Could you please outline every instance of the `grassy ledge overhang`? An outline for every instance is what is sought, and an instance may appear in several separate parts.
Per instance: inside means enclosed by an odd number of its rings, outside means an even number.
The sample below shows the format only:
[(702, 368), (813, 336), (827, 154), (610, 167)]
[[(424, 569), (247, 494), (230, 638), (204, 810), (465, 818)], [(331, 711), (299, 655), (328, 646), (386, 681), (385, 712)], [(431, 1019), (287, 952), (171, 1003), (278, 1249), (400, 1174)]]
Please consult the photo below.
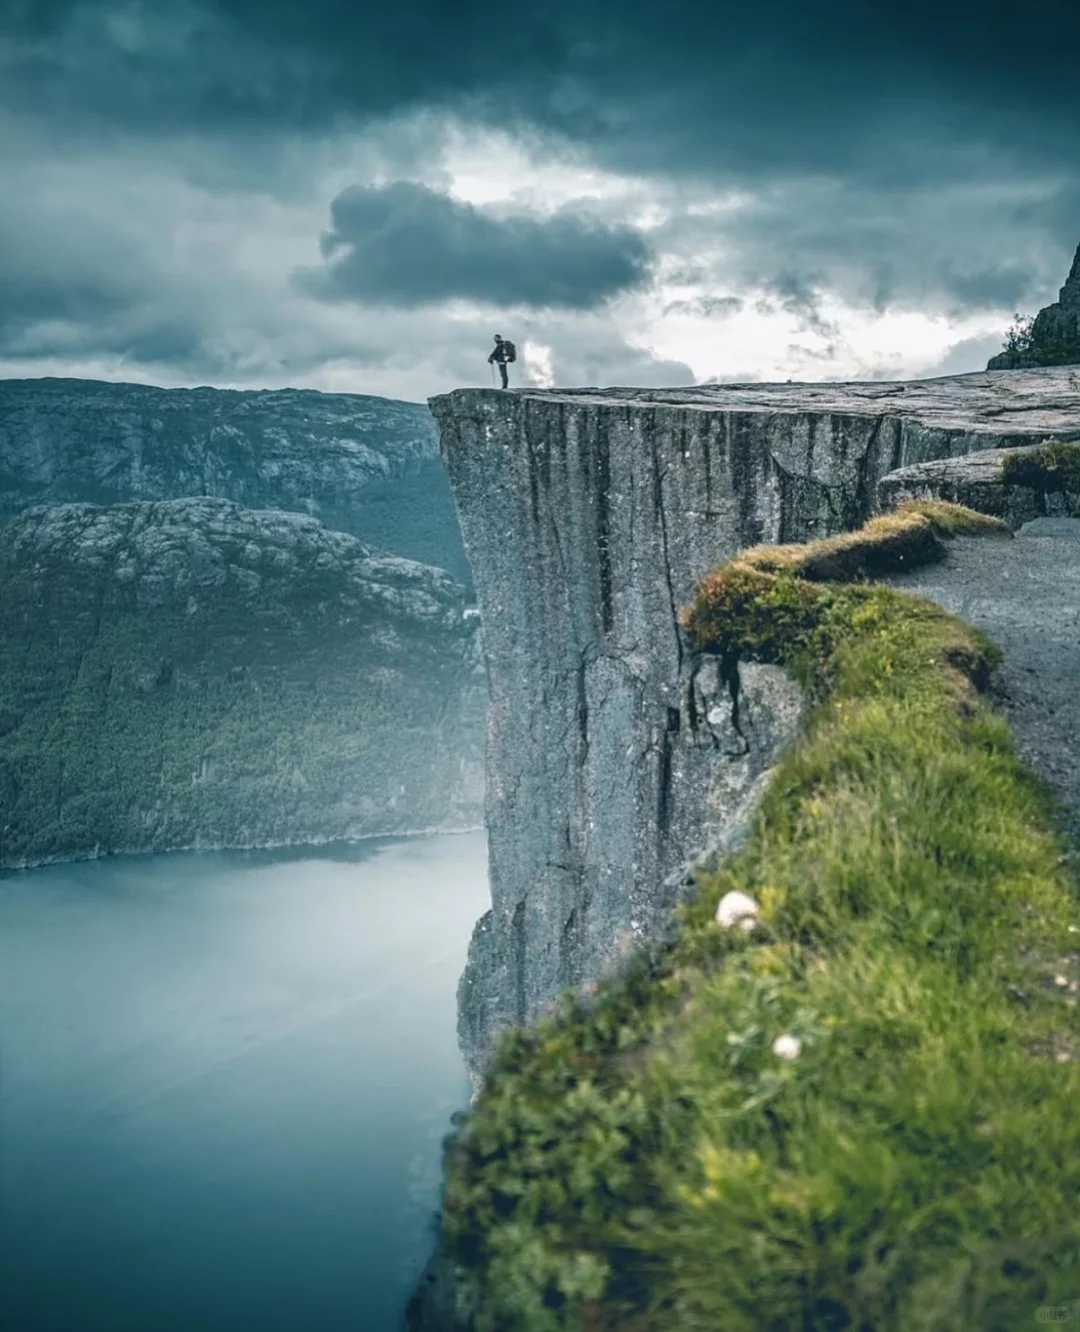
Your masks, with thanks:
[[(460, 1327), (486, 1332), (623, 1329), (662, 1332), (839, 1329), (1010, 1329), (1031, 1323), (1038, 1308), (1080, 1300), (1080, 1034), (1080, 906), (1048, 789), (1017, 759), (1008, 728), (983, 695), (999, 654), (983, 635), (928, 601), (867, 581), (879, 572), (940, 558), (949, 535), (1009, 536), (1006, 525), (947, 503), (915, 501), (851, 534), (803, 546), (753, 548), (702, 579), (682, 624), (695, 651), (782, 664), (807, 690), (813, 705), (804, 729), (777, 765), (745, 848), (699, 882), (671, 940), (644, 947), (590, 993), (567, 992), (537, 1027), (505, 1034), (484, 1089), (448, 1140), (440, 1252), (453, 1277)], [(734, 922), (724, 904), (748, 900)]]

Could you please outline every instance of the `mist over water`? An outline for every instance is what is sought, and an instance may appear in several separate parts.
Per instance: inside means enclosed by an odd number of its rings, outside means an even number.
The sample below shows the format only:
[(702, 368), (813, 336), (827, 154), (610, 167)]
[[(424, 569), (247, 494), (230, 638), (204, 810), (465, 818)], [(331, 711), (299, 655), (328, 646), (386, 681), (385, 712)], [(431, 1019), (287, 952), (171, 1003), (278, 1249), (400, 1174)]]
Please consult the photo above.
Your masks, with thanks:
[(452, 1112), (468, 1104), (469, 1085), (456, 1044), (455, 990), (473, 923), (488, 906), (485, 841), (481, 833), (280, 852), (212, 853), (135, 857), (0, 875), (0, 1327), (18, 1332), (397, 1332), (406, 1300), (430, 1250), (440, 1182), (440, 1144)]

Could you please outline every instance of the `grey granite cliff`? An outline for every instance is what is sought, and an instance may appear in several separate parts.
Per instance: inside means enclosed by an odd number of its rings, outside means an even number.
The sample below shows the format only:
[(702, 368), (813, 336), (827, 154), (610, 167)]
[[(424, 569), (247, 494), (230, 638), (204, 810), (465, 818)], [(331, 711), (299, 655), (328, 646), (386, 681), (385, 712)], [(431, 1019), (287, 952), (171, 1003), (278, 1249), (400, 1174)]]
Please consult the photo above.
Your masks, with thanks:
[(687, 390), (460, 391), (432, 400), (481, 607), (490, 686), (487, 801), (492, 909), (477, 926), (459, 993), (459, 1034), (471, 1069), (482, 1071), (498, 1028), (532, 1020), (561, 988), (594, 978), (635, 939), (663, 932), (689, 860), (738, 839), (777, 749), (795, 732), (801, 701), (785, 676), (758, 667), (732, 682), (686, 653), (676, 619), (702, 572), (759, 541), (793, 541), (854, 527), (877, 508), (877, 482), (896, 468), (979, 450), (1080, 437), (1080, 377), (1067, 369), (979, 374), (914, 383), (705, 386)]
[(29, 506), (71, 502), (112, 503), (203, 495), (231, 500), (252, 509), (272, 508), (304, 513), (393, 553), (448, 569), (458, 580), (468, 582), (469, 575), (433, 422), (425, 405), (368, 396), (300, 390), (231, 391), (211, 388), (177, 389), (87, 380), (45, 378), (0, 381), (0, 525)]
[(0, 867), (124, 851), (284, 844), (477, 825), (482, 814), (485, 686), (478, 621), (466, 590), (440, 570), (380, 552), (305, 515), (252, 510), (216, 498), (104, 506), (73, 504), (29, 509), (0, 530)]

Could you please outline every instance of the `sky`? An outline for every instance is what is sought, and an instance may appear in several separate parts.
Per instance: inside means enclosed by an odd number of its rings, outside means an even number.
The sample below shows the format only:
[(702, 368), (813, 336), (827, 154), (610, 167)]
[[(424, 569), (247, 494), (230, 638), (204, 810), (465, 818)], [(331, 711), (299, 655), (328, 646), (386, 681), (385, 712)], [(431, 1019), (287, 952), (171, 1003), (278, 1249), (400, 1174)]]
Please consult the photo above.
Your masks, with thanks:
[(491, 383), (486, 358), (496, 331), (516, 341), (515, 385), (674, 387), (712, 381), (895, 379), (974, 371), (999, 349), (1012, 317), (1054, 301), (1080, 237), (1080, 6), (1073, 0), (849, 0), (526, 0), (501, 6), (456, 0), (2, 0), (0, 21), (0, 377), (62, 375), (181, 386), (308, 387), (420, 400), (455, 387)]

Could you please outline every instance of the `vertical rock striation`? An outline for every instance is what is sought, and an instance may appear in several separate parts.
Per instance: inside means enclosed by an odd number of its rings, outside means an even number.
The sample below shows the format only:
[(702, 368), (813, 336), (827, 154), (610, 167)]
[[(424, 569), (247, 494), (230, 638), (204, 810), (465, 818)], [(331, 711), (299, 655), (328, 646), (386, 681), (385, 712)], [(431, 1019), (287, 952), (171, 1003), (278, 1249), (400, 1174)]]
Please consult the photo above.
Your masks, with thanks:
[(688, 656), (676, 618), (702, 572), (760, 541), (795, 541), (853, 527), (875, 509), (876, 484), (888, 471), (918, 462), (1079, 433), (1080, 384), (1066, 371), (972, 375), (913, 384), (713, 386), (673, 391), (461, 391), (431, 399), (480, 602), (490, 685), (487, 804), (492, 910), (478, 923), (459, 993), (459, 1035), (473, 1074), (482, 1071), (499, 1028), (533, 1020), (562, 987), (595, 978), (633, 940), (663, 932), (690, 859), (738, 839), (775, 754), (796, 728), (802, 699), (781, 672), (757, 666), (726, 680), (716, 664)]

